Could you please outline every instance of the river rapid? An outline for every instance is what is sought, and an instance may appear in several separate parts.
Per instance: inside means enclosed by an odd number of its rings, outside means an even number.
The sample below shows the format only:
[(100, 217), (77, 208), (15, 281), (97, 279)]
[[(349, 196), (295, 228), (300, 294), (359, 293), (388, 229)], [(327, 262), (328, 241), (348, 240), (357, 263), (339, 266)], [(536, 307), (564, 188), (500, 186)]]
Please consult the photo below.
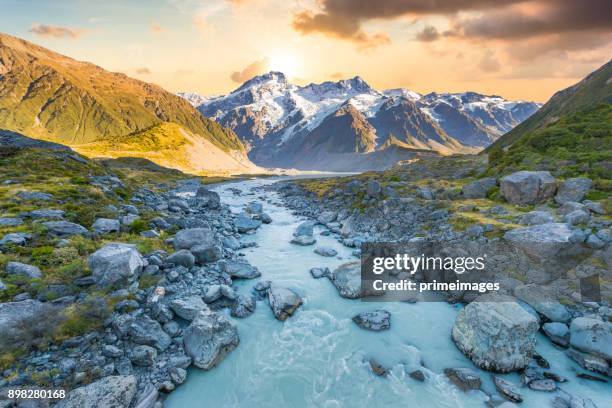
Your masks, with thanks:
[[(283, 323), (275, 319), (266, 301), (258, 302), (255, 314), (243, 319), (233, 319), (239, 329), (240, 345), (215, 368), (209, 371), (190, 369), (187, 381), (169, 396), (164, 406), (172, 408), (215, 407), (328, 407), (484, 407), (489, 397), (484, 393), (497, 394), (489, 373), (480, 370), (484, 391), (462, 392), (447, 380), (443, 373), (444, 368), (461, 367), (477, 368), (453, 344), (450, 333), (460, 305), (451, 305), (444, 302), (425, 302), (413, 304), (395, 302), (375, 303), (341, 298), (327, 278), (313, 279), (309, 272), (312, 267), (326, 266), (332, 268), (357, 258), (333, 236), (321, 236), (322, 227), (315, 227), (316, 245), (304, 247), (290, 244), (294, 229), (304, 220), (295, 216), (284, 206), (276, 193), (257, 189), (261, 186), (275, 182), (279, 178), (264, 178), (219, 185), (212, 188), (220, 194), (222, 202), (238, 213), (251, 201), (261, 202), (274, 222), (261, 226), (256, 233), (242, 237), (243, 242), (255, 242), (258, 246), (241, 250), (247, 260), (261, 271), (263, 279), (291, 288), (303, 298), (304, 303), (293, 316)], [(599, 408), (610, 406), (612, 399), (612, 385), (575, 378), (575, 372), (580, 368), (542, 335), (538, 335), (537, 351), (551, 363), (551, 371), (570, 380), (560, 386), (569, 393), (590, 398)], [(383, 308), (391, 313), (391, 330), (371, 332), (360, 328), (350, 320), (358, 312)], [(521, 388), (524, 407), (549, 407), (555, 394), (564, 392), (547, 393)], [(391, 370), (386, 378), (373, 375), (368, 362), (371, 357)], [(312, 251), (318, 245), (325, 245), (339, 251), (336, 258), (321, 257)], [(250, 293), (255, 281), (236, 281), (235, 286), (240, 293)], [(426, 378), (424, 382), (411, 379), (408, 374), (420, 367)], [(521, 379), (517, 373), (502, 376), (518, 385)], [(240, 189), (243, 194), (235, 195), (230, 188)]]

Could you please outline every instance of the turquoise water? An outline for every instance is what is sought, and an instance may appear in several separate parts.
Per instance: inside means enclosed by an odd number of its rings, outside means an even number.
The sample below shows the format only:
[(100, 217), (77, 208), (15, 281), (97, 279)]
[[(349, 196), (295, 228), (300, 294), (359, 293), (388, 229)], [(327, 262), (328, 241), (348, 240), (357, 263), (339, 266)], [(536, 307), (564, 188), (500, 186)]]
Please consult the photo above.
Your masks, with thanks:
[[(448, 367), (475, 367), (453, 344), (450, 334), (458, 307), (443, 303), (377, 303), (343, 299), (327, 279), (313, 279), (308, 270), (315, 266), (327, 266), (331, 268), (355, 258), (351, 256), (351, 250), (342, 246), (332, 237), (324, 237), (315, 232), (317, 243), (337, 249), (339, 258), (325, 258), (313, 253), (314, 246), (300, 247), (289, 243), (296, 226), (303, 220), (292, 215), (281, 203), (277, 195), (269, 192), (246, 195), (252, 188), (276, 181), (271, 179), (245, 181), (216, 187), (224, 202), (237, 212), (247, 203), (254, 200), (264, 203), (264, 211), (271, 215), (274, 223), (260, 227), (255, 235), (245, 236), (243, 241), (255, 241), (259, 247), (242, 250), (246, 258), (262, 272), (262, 278), (293, 289), (303, 297), (304, 305), (284, 323), (275, 319), (266, 301), (258, 302), (256, 312), (246, 319), (235, 319), (241, 340), (239, 347), (228, 355), (219, 366), (210, 371), (190, 369), (187, 381), (168, 397), (165, 406), (170, 408), (189, 407), (351, 407), (483, 407), (488, 396), (479, 391), (464, 393), (448, 382), (441, 371)], [(551, 362), (551, 370), (571, 380), (561, 386), (568, 393), (590, 397), (600, 408), (608, 406), (612, 400), (612, 385), (577, 379), (573, 373), (578, 367), (541, 335), (538, 339), (538, 352)], [(359, 312), (383, 307), (392, 314), (390, 331), (371, 332), (360, 329), (350, 319)], [(525, 407), (548, 407), (555, 393), (544, 393), (521, 388)], [(371, 357), (392, 370), (385, 379), (371, 373), (368, 362)], [(419, 361), (423, 361), (426, 380), (423, 384), (410, 378), (407, 374), (419, 366)], [(495, 393), (489, 373), (481, 371), (484, 391)], [(240, 292), (249, 293), (255, 281), (238, 282)], [(229, 186), (243, 190), (243, 195), (237, 197), (228, 191)], [(517, 373), (504, 376), (518, 385), (521, 381)]]

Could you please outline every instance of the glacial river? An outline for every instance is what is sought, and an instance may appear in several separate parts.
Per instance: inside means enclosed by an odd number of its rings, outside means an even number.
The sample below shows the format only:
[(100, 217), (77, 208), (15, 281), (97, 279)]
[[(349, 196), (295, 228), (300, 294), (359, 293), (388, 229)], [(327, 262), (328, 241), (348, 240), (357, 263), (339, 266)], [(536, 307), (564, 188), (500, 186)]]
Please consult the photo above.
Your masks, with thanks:
[[(275, 319), (266, 301), (258, 302), (256, 313), (244, 319), (233, 319), (237, 325), (241, 344), (210, 372), (190, 368), (187, 381), (168, 397), (165, 406), (171, 408), (224, 407), (324, 407), (328, 408), (345, 407), (484, 407), (488, 397), (481, 391), (464, 393), (448, 381), (442, 372), (447, 367), (475, 367), (455, 346), (450, 336), (454, 320), (460, 306), (443, 303), (376, 303), (342, 299), (327, 278), (313, 279), (309, 272), (310, 267), (323, 266), (333, 268), (354, 258), (351, 249), (344, 247), (332, 236), (320, 236), (321, 226), (315, 229), (317, 244), (306, 247), (289, 244), (293, 231), (303, 220), (291, 214), (274, 192), (252, 191), (256, 187), (277, 181), (269, 178), (220, 185), (214, 188), (221, 196), (222, 201), (238, 213), (251, 201), (261, 202), (274, 221), (257, 229), (256, 234), (244, 236), (241, 240), (257, 242), (257, 247), (242, 250), (249, 262), (261, 271), (263, 279), (292, 288), (303, 298), (304, 303), (293, 316), (283, 323)], [(571, 394), (589, 397), (601, 408), (612, 404), (612, 385), (575, 378), (575, 371), (580, 369), (542, 335), (538, 335), (537, 351), (551, 363), (551, 371), (570, 379), (560, 387)], [(350, 320), (357, 312), (384, 308), (391, 313), (391, 330), (372, 332), (361, 329)], [(531, 391), (525, 387), (520, 389), (524, 400), (522, 407), (549, 407), (554, 396), (561, 394)], [(374, 376), (367, 362), (371, 357), (392, 370), (386, 378)], [(338, 258), (326, 258), (312, 252), (316, 245), (329, 246), (338, 251)], [(489, 373), (480, 370), (484, 390), (491, 395), (496, 392)], [(409, 377), (408, 373), (419, 367), (420, 361), (424, 364), (425, 382), (419, 382)], [(236, 281), (239, 292), (250, 293), (255, 281)], [(503, 376), (516, 384), (521, 384), (518, 373)], [(237, 196), (228, 188), (239, 188), (243, 193)]]

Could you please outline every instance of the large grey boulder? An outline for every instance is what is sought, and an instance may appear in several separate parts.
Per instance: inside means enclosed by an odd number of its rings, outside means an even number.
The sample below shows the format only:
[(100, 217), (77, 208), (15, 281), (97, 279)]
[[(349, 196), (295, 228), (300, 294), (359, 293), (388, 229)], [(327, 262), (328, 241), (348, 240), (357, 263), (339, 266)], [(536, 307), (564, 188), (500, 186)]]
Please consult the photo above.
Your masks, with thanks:
[(283, 321), (294, 314), (298, 307), (303, 303), (301, 297), (295, 292), (288, 288), (272, 285), (268, 291), (268, 295), (269, 303), (275, 317), (279, 320)]
[(500, 191), (503, 197), (510, 203), (520, 205), (527, 205), (539, 203), (553, 196), (557, 188), (556, 181), (548, 171), (520, 171), (501, 178)]
[(566, 324), (557, 322), (551, 322), (545, 323), (542, 327), (544, 334), (554, 343), (563, 347), (567, 347), (569, 345), (570, 333), (568, 326)]
[(226, 355), (238, 346), (239, 342), (238, 332), (233, 322), (232, 322), (224, 316), (210, 311), (202, 311), (196, 315), (194, 319), (189, 326), (185, 329), (183, 338), (185, 351), (187, 355), (193, 359), (193, 364), (201, 369), (208, 370), (214, 367), (223, 360)]
[(14, 217), (0, 217), (0, 227), (14, 227), (23, 224), (23, 220), (22, 218)]
[(353, 322), (363, 329), (375, 331), (379, 331), (386, 330), (390, 328), (390, 319), (391, 315), (388, 311), (380, 309), (382, 310), (369, 311), (363, 312), (356, 315), (352, 318)]
[(484, 295), (462, 309), (457, 315), (452, 332), (452, 338), (459, 349), (478, 366), (484, 369), (499, 372), (509, 372), (521, 369), (528, 365), (535, 349), (537, 331), (539, 327), (537, 319), (510, 298), (497, 295)]
[(42, 274), (39, 268), (33, 265), (30, 265), (18, 262), (9, 262), (6, 267), (6, 273), (10, 275), (14, 275), (23, 277), (31, 279), (37, 279), (41, 278)]
[(361, 296), (361, 262), (350, 262), (341, 265), (331, 272), (329, 276), (330, 281), (332, 282), (338, 291), (341, 297), (355, 299)]
[(191, 248), (190, 252), (191, 251), (195, 258), (197, 265), (203, 265), (211, 262), (215, 262), (220, 259), (221, 259), (223, 255), (222, 250), (220, 245), (216, 244), (214, 245), (204, 244), (202, 245), (197, 245)]
[(602, 357), (607, 360), (612, 360), (612, 323), (586, 317), (578, 317), (571, 322), (570, 327), (570, 342), (571, 346), (582, 351)]
[(33, 299), (29, 299), (16, 302), (10, 302), (0, 303), (0, 349), (8, 349), (13, 342), (20, 339), (23, 328), (31, 326), (33, 320), (41, 316), (46, 309), (45, 304)]
[(220, 198), (219, 194), (213, 191), (209, 190), (204, 187), (201, 187), (197, 190), (195, 199), (198, 205), (212, 209), (218, 209), (220, 206)]
[(314, 235), (299, 235), (291, 239), (290, 243), (297, 245), (303, 246), (307, 246), (312, 245), (316, 242), (316, 239), (312, 236)]
[(118, 219), (98, 218), (91, 227), (96, 233), (100, 234), (104, 234), (116, 232), (119, 232), (121, 227), (120, 223)]
[(144, 260), (134, 245), (119, 243), (112, 243), (107, 245), (90, 255), (88, 262), (93, 277), (98, 285), (105, 286), (120, 284), (128, 284), (133, 282), (137, 279), (145, 264)]
[(263, 206), (261, 203), (255, 202), (251, 202), (245, 207), (245, 211), (250, 214), (262, 214), (263, 210)]
[(36, 209), (38, 210), (33, 210), (27, 213), (28, 217), (36, 219), (60, 219), (64, 217), (65, 211), (61, 210), (51, 209)]
[(246, 262), (228, 260), (219, 263), (220, 269), (229, 275), (233, 278), (242, 279), (252, 279), (261, 276), (261, 274), (257, 268), (253, 266)]
[(319, 214), (319, 215), (317, 219), (321, 224), (326, 224), (335, 221), (337, 217), (337, 213), (334, 211), (324, 211)]
[(50, 221), (42, 223), (47, 229), (49, 234), (57, 237), (64, 238), (69, 237), (75, 235), (83, 235), (88, 232), (86, 228), (78, 224), (66, 221)]
[(534, 284), (529, 284), (525, 285), (519, 285), (514, 290), (514, 295), (519, 299), (523, 301), (549, 320), (553, 322), (559, 322), (564, 323), (569, 321), (571, 316), (567, 308), (549, 294), (544, 287)]
[(192, 321), (195, 317), (200, 311), (205, 311), (209, 310), (208, 307), (200, 297), (195, 295), (193, 296), (188, 296), (183, 298), (179, 298), (175, 299), (170, 302), (170, 307), (175, 314), (182, 318), (186, 320)]
[(239, 295), (235, 302), (231, 308), (231, 316), (235, 317), (242, 318), (246, 317), (250, 315), (255, 312), (256, 306), (256, 299), (252, 296)]
[(206, 245), (213, 246), (216, 242), (215, 232), (209, 228), (190, 228), (188, 229), (183, 229), (177, 232), (174, 238), (173, 245), (176, 250), (185, 249), (190, 249), (197, 245)]
[(234, 220), (234, 224), (238, 232), (243, 233), (247, 233), (255, 230), (261, 226), (262, 222), (260, 220), (252, 219), (249, 215), (241, 214)]
[(28, 233), (9, 233), (5, 235), (0, 240), (0, 248), (9, 246), (14, 245), (22, 246), (26, 244), (28, 240), (32, 239), (32, 235)]
[(485, 178), (479, 179), (469, 183), (463, 186), (461, 190), (463, 197), (468, 198), (486, 198), (487, 194), (496, 187), (497, 183), (497, 179), (494, 177), (487, 177)]
[(300, 236), (312, 236), (314, 231), (313, 229), (315, 224), (314, 222), (310, 221), (306, 221), (298, 225), (298, 226), (293, 234), (295, 237)]
[(164, 331), (162, 327), (158, 322), (143, 314), (135, 318), (131, 323), (128, 329), (128, 333), (133, 342), (137, 344), (146, 345), (154, 347), (160, 351), (163, 351), (167, 349), (171, 343), (171, 338)]
[(554, 199), (556, 203), (561, 205), (567, 202), (581, 202), (586, 194), (591, 188), (593, 183), (591, 179), (587, 178), (571, 178), (564, 181), (560, 186)]
[(125, 376), (111, 376), (105, 377), (88, 385), (74, 389), (67, 394), (65, 398), (60, 400), (55, 406), (55, 408), (128, 408), (131, 404), (135, 396), (137, 389), (137, 380), (135, 376), (131, 375)]
[(181, 249), (170, 255), (166, 258), (166, 262), (179, 266), (182, 266), (188, 269), (195, 265), (195, 258), (193, 254), (189, 250), (185, 249)]
[(140, 345), (133, 348), (131, 354), (130, 359), (135, 365), (149, 367), (147, 366), (152, 366), (157, 358), (157, 350), (150, 346), (144, 345)]

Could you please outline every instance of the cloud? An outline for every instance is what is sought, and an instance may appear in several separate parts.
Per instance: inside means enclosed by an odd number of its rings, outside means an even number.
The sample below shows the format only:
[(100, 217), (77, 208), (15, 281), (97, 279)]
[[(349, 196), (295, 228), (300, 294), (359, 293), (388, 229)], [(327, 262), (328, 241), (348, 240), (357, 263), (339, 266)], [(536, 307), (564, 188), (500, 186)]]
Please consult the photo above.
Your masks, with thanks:
[(343, 73), (339, 72), (335, 72), (330, 75), (331, 79), (339, 80), (344, 78), (345, 77)]
[(83, 35), (87, 31), (83, 29), (72, 28), (57, 26), (42, 24), (34, 24), (29, 31), (41, 37), (54, 38), (62, 38), (77, 39)]
[(146, 75), (151, 74), (151, 72), (149, 68), (145, 67), (140, 67), (142, 68), (137, 68), (135, 72), (138, 74), (142, 75)]
[(501, 66), (499, 62), (495, 57), (494, 52), (490, 51), (486, 51), (479, 63), (479, 68), (484, 72), (490, 73), (491, 72), (496, 72), (500, 70)]
[(268, 58), (264, 58), (250, 64), (241, 71), (237, 71), (233, 72), (230, 76), (231, 80), (238, 83), (242, 83), (255, 76), (266, 72), (269, 68), (269, 62)]
[(417, 33), (416, 38), (417, 41), (426, 42), (430, 42), (435, 41), (440, 38), (440, 34), (436, 28), (432, 26), (426, 26), (424, 29)]
[(165, 30), (166, 29), (157, 23), (152, 23), (149, 27), (149, 31), (154, 34), (160, 34), (164, 32)]

